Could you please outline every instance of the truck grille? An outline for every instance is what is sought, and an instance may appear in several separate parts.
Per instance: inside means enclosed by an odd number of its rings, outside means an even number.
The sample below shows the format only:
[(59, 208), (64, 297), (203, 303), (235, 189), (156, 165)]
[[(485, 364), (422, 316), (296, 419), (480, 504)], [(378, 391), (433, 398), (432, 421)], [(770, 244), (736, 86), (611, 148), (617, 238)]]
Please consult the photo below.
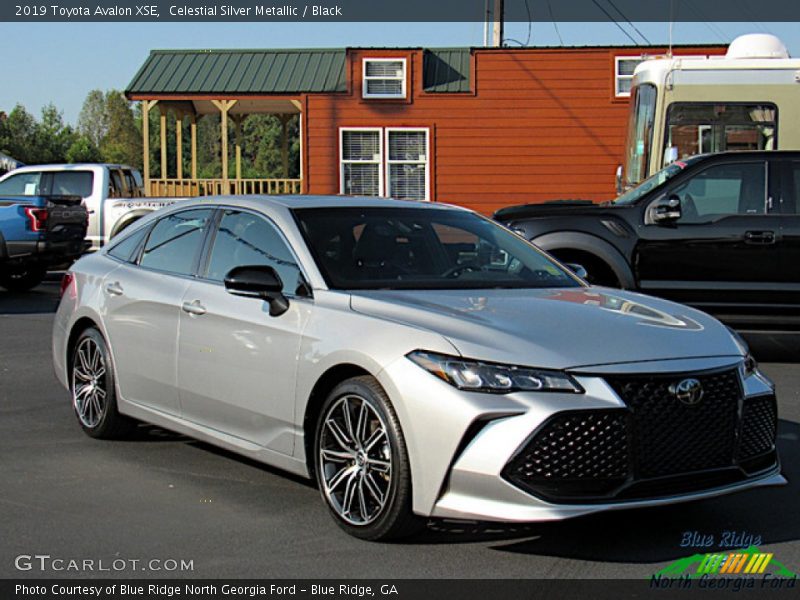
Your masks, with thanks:
[[(777, 459), (774, 453), (777, 417), (774, 395), (744, 400), (737, 369), (705, 373), (607, 377), (607, 381), (625, 403), (628, 409), (581, 410), (556, 413), (540, 426), (503, 469), (502, 477), (519, 487), (547, 499), (567, 502), (643, 498), (694, 491), (743, 480), (752, 472), (772, 467)], [(701, 401), (693, 405), (683, 404), (669, 388), (687, 377), (698, 379), (704, 389)], [(753, 457), (763, 457), (773, 451), (772, 457), (754, 462)], [(757, 464), (757, 469), (748, 469), (748, 463)]]

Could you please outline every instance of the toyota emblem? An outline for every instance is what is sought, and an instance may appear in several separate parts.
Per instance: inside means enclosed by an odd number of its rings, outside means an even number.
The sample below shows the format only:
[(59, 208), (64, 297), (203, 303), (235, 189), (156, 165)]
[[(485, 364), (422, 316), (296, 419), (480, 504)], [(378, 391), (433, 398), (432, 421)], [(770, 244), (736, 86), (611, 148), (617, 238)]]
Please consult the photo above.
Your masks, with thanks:
[(701, 383), (696, 379), (692, 378), (688, 378), (670, 386), (669, 391), (681, 402), (686, 405), (692, 406), (698, 404), (701, 400), (703, 396), (703, 389)]

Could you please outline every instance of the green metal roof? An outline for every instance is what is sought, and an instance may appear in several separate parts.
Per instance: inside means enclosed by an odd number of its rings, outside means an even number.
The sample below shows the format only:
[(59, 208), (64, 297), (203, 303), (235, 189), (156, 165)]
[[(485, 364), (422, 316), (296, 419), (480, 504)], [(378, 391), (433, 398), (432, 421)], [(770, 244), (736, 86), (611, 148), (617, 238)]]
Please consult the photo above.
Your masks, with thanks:
[(346, 92), (346, 79), (345, 75), (346, 53), (344, 49), (292, 49), (288, 50), (153, 50), (126, 89), (127, 94), (178, 94), (183, 93), (236, 94), (323, 92)]
[[(236, 50), (218, 49), (214, 50), (153, 50), (126, 89), (126, 94), (237, 94), (326, 93), (346, 91), (346, 49), (268, 49)], [(471, 50), (467, 48), (424, 49), (424, 91), (432, 93), (457, 93), (470, 91), (471, 67)]]
[(470, 91), (471, 66), (471, 52), (469, 48), (443, 48), (425, 50), (423, 68), (424, 88), (426, 92), (443, 93), (458, 93)]

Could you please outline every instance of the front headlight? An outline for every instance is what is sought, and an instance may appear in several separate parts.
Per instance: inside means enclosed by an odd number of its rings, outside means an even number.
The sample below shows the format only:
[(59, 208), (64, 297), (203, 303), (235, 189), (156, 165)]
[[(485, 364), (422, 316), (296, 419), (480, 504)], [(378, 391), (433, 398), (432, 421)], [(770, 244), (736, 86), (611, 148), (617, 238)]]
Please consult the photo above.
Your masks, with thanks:
[(507, 393), (515, 391), (556, 392), (569, 393), (583, 393), (584, 391), (578, 383), (566, 373), (559, 371), (547, 370), (518, 366), (501, 365), (417, 350), (406, 355), (409, 359), (419, 366), (450, 384), (462, 390), (496, 393)]

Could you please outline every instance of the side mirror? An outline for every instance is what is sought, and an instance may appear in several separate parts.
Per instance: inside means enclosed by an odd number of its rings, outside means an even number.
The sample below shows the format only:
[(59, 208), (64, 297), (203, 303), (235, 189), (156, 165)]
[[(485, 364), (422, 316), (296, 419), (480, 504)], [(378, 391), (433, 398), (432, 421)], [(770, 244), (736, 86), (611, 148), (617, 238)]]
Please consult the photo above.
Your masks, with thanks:
[(680, 198), (674, 194), (666, 198), (662, 198), (656, 201), (651, 207), (651, 213), (653, 222), (657, 224), (664, 224), (673, 223), (682, 217)]
[(623, 192), (623, 186), (622, 182), (623, 176), (623, 165), (618, 165), (615, 175), (615, 181), (616, 191), (617, 195), (621, 195)]
[(565, 263), (565, 266), (568, 268), (576, 275), (580, 278), (585, 280), (588, 276), (588, 272), (582, 265), (574, 263)]
[(290, 301), (282, 294), (283, 284), (278, 274), (272, 267), (258, 265), (234, 267), (225, 277), (224, 282), (227, 291), (234, 295), (261, 299), (269, 303), (269, 315), (274, 316), (280, 316), (288, 310)]

